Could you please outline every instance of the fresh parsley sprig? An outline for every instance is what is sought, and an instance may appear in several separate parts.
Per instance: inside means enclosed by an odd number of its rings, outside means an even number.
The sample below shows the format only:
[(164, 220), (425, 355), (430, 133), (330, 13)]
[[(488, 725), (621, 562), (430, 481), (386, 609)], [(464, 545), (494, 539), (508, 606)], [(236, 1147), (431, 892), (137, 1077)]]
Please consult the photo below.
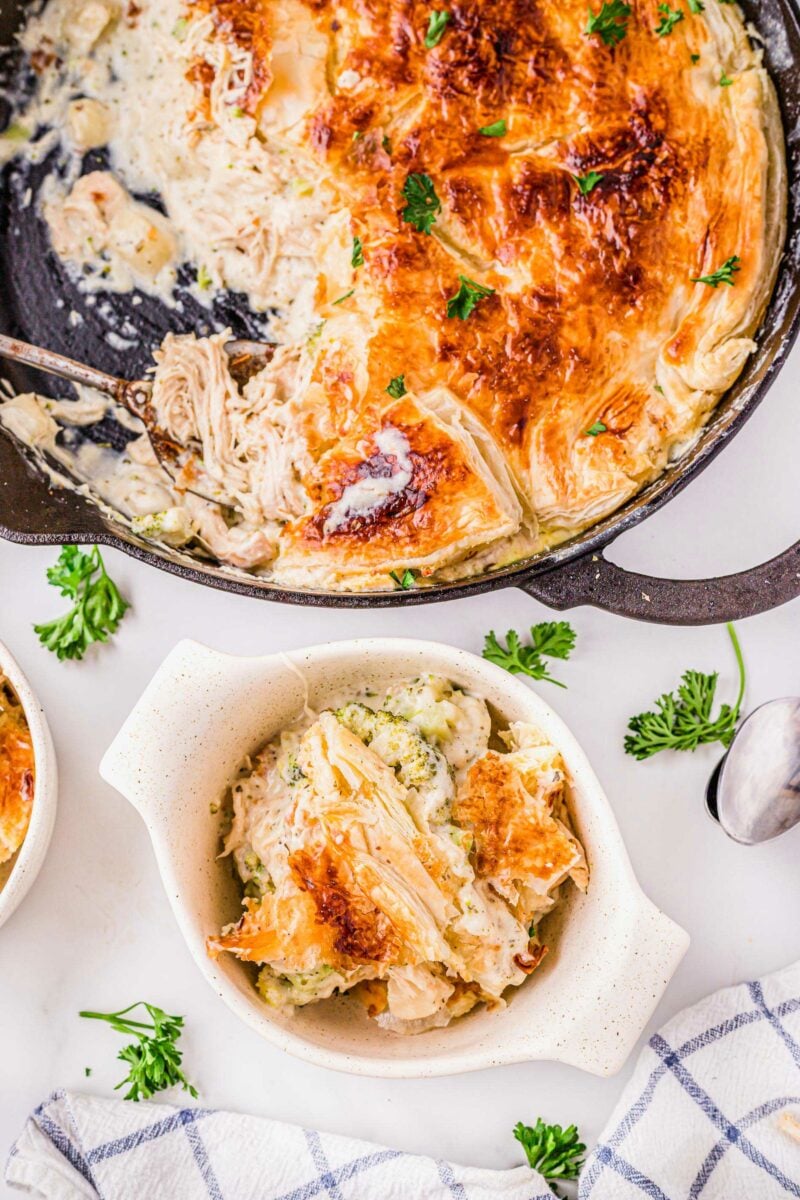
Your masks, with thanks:
[(720, 741), (726, 748), (733, 738), (739, 718), (745, 690), (746, 674), (742, 652), (733, 624), (726, 625), (733, 645), (739, 674), (739, 691), (734, 705), (722, 704), (715, 718), (712, 713), (718, 679), (718, 673), (706, 674), (692, 670), (685, 671), (676, 693), (665, 693), (656, 700), (654, 710), (639, 714), (631, 718), (628, 724), (629, 733), (624, 740), (624, 751), (639, 760), (644, 760), (664, 750), (693, 751), (702, 745)]
[(520, 1122), (513, 1128), (514, 1136), (522, 1145), (531, 1168), (538, 1171), (548, 1182), (577, 1179), (582, 1166), (586, 1145), (582, 1143), (576, 1125), (571, 1125), (564, 1129), (559, 1125), (547, 1125), (539, 1118), (533, 1128)]
[(506, 643), (504, 647), (492, 630), (486, 637), (482, 653), (483, 657), (513, 674), (524, 674), (536, 680), (549, 681), (562, 688), (567, 686), (549, 675), (549, 665), (543, 660), (547, 657), (565, 660), (570, 657), (576, 641), (576, 632), (568, 621), (543, 622), (530, 627), (531, 646), (524, 646), (516, 630), (509, 630), (506, 635)]
[(682, 9), (671, 10), (667, 3), (658, 3), (658, 11), (661, 15), (661, 19), (659, 24), (654, 31), (658, 37), (663, 37), (671, 34), (675, 26), (684, 19), (684, 14)]
[(403, 221), (412, 225), (420, 232), (429, 234), (442, 208), (441, 202), (436, 193), (432, 179), (425, 173), (412, 173), (407, 177), (401, 193), (407, 202), (401, 213)]
[(604, 0), (601, 9), (595, 14), (589, 8), (587, 25), (585, 31), (587, 35), (597, 34), (607, 46), (614, 47), (625, 38), (627, 31), (627, 23), (632, 11), (631, 7), (622, 0)]
[(424, 40), (424, 45), (426, 49), (434, 49), (441, 41), (448, 24), (452, 19), (451, 13), (447, 11), (433, 11), (430, 15), (428, 28)]
[(459, 287), (456, 293), (447, 300), (447, 314), (448, 318), (456, 317), (462, 320), (467, 319), (473, 311), (480, 300), (487, 298), (495, 293), (495, 289), (480, 284), (459, 273)]
[(602, 421), (598, 420), (593, 423), (585, 432), (584, 436), (591, 437), (593, 438), (598, 436), (602, 433), (607, 432), (607, 426)]
[[(177, 1047), (184, 1023), (182, 1017), (168, 1014), (156, 1006), (140, 1001), (118, 1012), (108, 1013), (81, 1011), (79, 1017), (106, 1021), (117, 1032), (134, 1037), (135, 1041), (121, 1050), (117, 1057), (128, 1065), (128, 1075), (117, 1085), (115, 1090), (130, 1084), (124, 1098), (134, 1101), (150, 1098), (156, 1092), (179, 1085), (193, 1097), (197, 1098), (197, 1090), (190, 1084), (181, 1068), (182, 1053)], [(142, 1006), (151, 1019), (150, 1023), (127, 1019), (127, 1014)]]
[(733, 255), (726, 260), (720, 268), (710, 274), (699, 277), (691, 277), (692, 282), (707, 284), (715, 289), (721, 284), (731, 286), (735, 285), (734, 274), (740, 270), (740, 259), (739, 255)]
[(34, 625), (34, 630), (45, 647), (56, 653), (59, 659), (81, 659), (92, 642), (107, 642), (109, 635), (115, 633), (123, 616), (130, 606), (108, 575), (97, 545), (87, 554), (75, 546), (63, 546), (57, 563), (46, 571), (48, 582), (60, 590), (61, 595), (75, 601), (73, 608), (62, 616), (46, 623)]

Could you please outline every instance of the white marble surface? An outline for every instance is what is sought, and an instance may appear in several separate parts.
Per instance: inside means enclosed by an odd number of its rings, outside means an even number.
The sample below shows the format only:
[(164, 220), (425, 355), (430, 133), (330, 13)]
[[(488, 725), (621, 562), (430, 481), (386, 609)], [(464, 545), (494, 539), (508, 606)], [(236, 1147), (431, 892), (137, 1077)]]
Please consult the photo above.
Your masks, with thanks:
[[(117, 638), (79, 664), (61, 664), (38, 645), (30, 624), (58, 612), (62, 602), (44, 578), (57, 551), (0, 544), (0, 633), (27, 672), (49, 715), (61, 769), (60, 807), (52, 846), (38, 883), (0, 934), (0, 1155), (2, 1159), (29, 1110), (55, 1087), (82, 1089), (108, 1095), (124, 1070), (114, 1059), (121, 1040), (103, 1027), (77, 1019), (79, 1008), (114, 1009), (143, 997), (186, 1016), (185, 1064), (205, 1103), (301, 1122), (476, 1164), (501, 1167), (521, 1160), (510, 1129), (521, 1120), (576, 1121), (589, 1141), (597, 1135), (625, 1083), (631, 1064), (615, 1078), (600, 1080), (556, 1064), (527, 1064), (441, 1080), (386, 1082), (332, 1074), (284, 1056), (242, 1025), (206, 987), (182, 942), (162, 890), (144, 828), (135, 812), (97, 776), (99, 758), (155, 668), (178, 638), (189, 635), (232, 653), (255, 653), (359, 635), (394, 634), (447, 640), (479, 653), (486, 630), (526, 627), (548, 613), (516, 590), (435, 606), (384, 612), (313, 611), (267, 604), (191, 586), (109, 551), (107, 563), (134, 606)], [(713, 989), (778, 968), (800, 955), (800, 828), (768, 846), (746, 849), (729, 842), (703, 811), (703, 789), (719, 749), (637, 763), (621, 751), (626, 719), (676, 682), (683, 668), (720, 669), (722, 695), (734, 692), (734, 662), (724, 629), (657, 629), (582, 608), (570, 614), (580, 639), (573, 660), (562, 669), (570, 690), (542, 689), (583, 743), (614, 805), (637, 872), (650, 896), (692, 934), (692, 946), (657, 1011), (651, 1028)], [(738, 569), (778, 551), (797, 537), (800, 347), (760, 410), (726, 452), (672, 505), (620, 541), (612, 556), (625, 566), (685, 576)], [(749, 670), (747, 706), (800, 690), (800, 600), (782, 609), (740, 624)]]

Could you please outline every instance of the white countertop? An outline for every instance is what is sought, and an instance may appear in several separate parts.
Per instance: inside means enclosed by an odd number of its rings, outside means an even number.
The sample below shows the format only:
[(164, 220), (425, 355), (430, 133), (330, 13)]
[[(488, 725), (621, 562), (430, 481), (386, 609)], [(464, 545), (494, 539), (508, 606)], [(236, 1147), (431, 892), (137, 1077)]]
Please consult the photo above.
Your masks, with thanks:
[[(61, 774), (59, 812), (51, 848), (39, 880), (0, 935), (0, 1161), (34, 1105), (60, 1086), (108, 1095), (125, 1070), (114, 1058), (123, 1040), (102, 1026), (77, 1019), (79, 1008), (117, 1009), (143, 997), (186, 1017), (185, 1064), (206, 1105), (254, 1112), (476, 1164), (501, 1167), (519, 1163), (522, 1153), (510, 1134), (515, 1121), (577, 1122), (587, 1142), (595, 1140), (623, 1087), (633, 1061), (617, 1077), (601, 1080), (555, 1064), (527, 1064), (432, 1081), (381, 1081), (329, 1073), (285, 1056), (239, 1022), (208, 988), (185, 948), (163, 892), (143, 824), (132, 808), (97, 776), (100, 757), (158, 664), (178, 639), (188, 635), (231, 653), (260, 653), (360, 635), (401, 635), (440, 639), (480, 653), (485, 631), (527, 627), (549, 613), (518, 590), (401, 611), (324, 611), (268, 604), (193, 586), (108, 550), (108, 568), (134, 606), (112, 644), (91, 650), (83, 664), (61, 664), (39, 645), (30, 625), (59, 613), (64, 604), (44, 578), (58, 551), (0, 544), (0, 632), (43, 701), (54, 736)], [(691, 933), (692, 945), (651, 1022), (651, 1029), (710, 991), (778, 968), (800, 956), (800, 828), (764, 847), (742, 848), (729, 841), (703, 811), (704, 782), (722, 752), (718, 746), (637, 763), (621, 751), (626, 719), (675, 684), (684, 668), (720, 669), (722, 698), (734, 695), (735, 664), (724, 628), (674, 629), (643, 625), (584, 608), (569, 614), (578, 632), (577, 651), (561, 672), (569, 691), (542, 684), (541, 691), (577, 734), (606, 787), (641, 882), (652, 899)], [(722, 456), (671, 505), (621, 540), (611, 555), (624, 566), (687, 577), (740, 569), (780, 551), (799, 536), (800, 482), (798, 458), (800, 347), (759, 411)], [(746, 707), (800, 690), (800, 601), (739, 625), (749, 673)]]

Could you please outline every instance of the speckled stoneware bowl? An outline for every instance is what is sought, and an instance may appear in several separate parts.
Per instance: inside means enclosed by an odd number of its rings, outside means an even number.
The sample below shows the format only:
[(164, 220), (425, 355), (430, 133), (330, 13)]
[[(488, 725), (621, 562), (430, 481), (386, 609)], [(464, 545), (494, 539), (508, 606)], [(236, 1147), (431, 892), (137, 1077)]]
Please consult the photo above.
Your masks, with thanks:
[[(481, 658), (445, 645), (401, 639), (368, 639), (328, 644), (284, 655), (237, 659), (187, 640), (180, 643), (162, 665), (100, 764), (101, 775), (133, 803), (148, 826), (166, 890), (187, 943), (205, 977), (235, 1013), (273, 1043), (316, 1064), (356, 1073), (396, 1077), (444, 1075), (517, 1061), (555, 1059), (603, 1076), (617, 1071), (625, 1061), (688, 946), (688, 936), (645, 897), (636, 880), (608, 802), (582, 750), (564, 724), (529, 686)], [(385, 1031), (369, 1020), (356, 1002), (342, 997), (284, 1014), (265, 1006), (254, 989), (255, 969), (225, 954), (213, 962), (204, 950), (207, 936), (240, 916), (240, 896), (228, 861), (218, 861), (220, 817), (213, 814), (242, 761), (301, 713), (305, 695), (316, 710), (341, 701), (368, 683), (377, 690), (424, 672), (438, 673), (485, 696), (500, 721), (535, 722), (561, 751), (572, 777), (571, 806), (574, 823), (588, 856), (592, 879), (586, 896), (568, 884), (563, 905), (548, 920), (543, 934), (551, 949), (541, 968), (511, 996), (508, 1008), (497, 1012), (478, 1011), (444, 1028), (405, 1038)]]
[(32, 885), (42, 865), (50, 842), (55, 820), (57, 797), (57, 770), (54, 748), (44, 712), (25, 676), (7, 648), (0, 641), (0, 675), (5, 675), (21, 702), (30, 729), (34, 753), (35, 773), (34, 797), (29, 827), (24, 841), (16, 855), (8, 862), (0, 865), (0, 927), (10, 917)]

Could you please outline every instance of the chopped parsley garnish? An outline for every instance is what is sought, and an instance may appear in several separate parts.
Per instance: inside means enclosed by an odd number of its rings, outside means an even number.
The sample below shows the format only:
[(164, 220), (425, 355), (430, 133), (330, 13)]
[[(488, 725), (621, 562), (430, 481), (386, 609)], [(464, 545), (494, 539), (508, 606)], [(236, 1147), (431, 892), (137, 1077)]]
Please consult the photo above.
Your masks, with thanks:
[(232, 111), (232, 115), (236, 118), (242, 118), (246, 116), (246, 112), (241, 106), (235, 106)]
[(441, 42), (448, 24), (452, 18), (451, 13), (447, 11), (433, 11), (430, 15), (428, 29), (424, 39), (424, 45), (426, 49), (433, 49)]
[(390, 571), (390, 577), (398, 586), (401, 590), (409, 590), (415, 586), (416, 578), (415, 572), (410, 569), (406, 569), (401, 575), (396, 571)]
[(212, 282), (212, 278), (209, 272), (205, 266), (201, 265), (198, 269), (197, 274), (197, 284), (200, 289), (204, 291), (210, 289)]
[(604, 174), (593, 170), (584, 176), (576, 175), (572, 175), (578, 186), (579, 190), (582, 195), (588, 195), (599, 182), (604, 178)]
[(690, 55), (690, 60), (693, 64), (697, 64), (700, 60), (700, 54), (694, 53)]
[(401, 193), (407, 202), (401, 213), (403, 221), (412, 225), (420, 232), (429, 234), (442, 207), (430, 176), (423, 173), (412, 173), (407, 177)]
[(341, 304), (353, 295), (355, 289), (350, 289), (350, 290), (332, 302), (332, 304), (337, 305)]
[(381, 146), (386, 154), (391, 155), (391, 141), (388, 135), (384, 134), (381, 140)]
[(696, 14), (702, 13), (705, 9), (705, 3), (701, 0), (688, 0), (689, 9), (691, 13)]
[(479, 128), (479, 133), (486, 137), (503, 137), (507, 132), (507, 124), (506, 119), (502, 118), (491, 124)]
[(358, 268), (364, 265), (363, 243), (360, 237), (354, 235), (352, 246), (351, 264), (354, 269)]
[[(183, 1025), (183, 1017), (170, 1015), (154, 1005), (138, 1002), (116, 1013), (81, 1011), (79, 1017), (107, 1021), (116, 1032), (134, 1037), (136, 1041), (124, 1047), (118, 1054), (118, 1058), (129, 1065), (129, 1074), (116, 1087), (131, 1085), (123, 1098), (135, 1101), (149, 1098), (155, 1093), (178, 1084), (194, 1098), (199, 1094), (188, 1081), (181, 1068), (182, 1052), (176, 1047)], [(130, 1012), (140, 1006), (145, 1009), (152, 1023), (125, 1019)]]
[(447, 317), (456, 317), (463, 320), (468, 318), (475, 308), (479, 301), (494, 294), (495, 289), (479, 284), (465, 276), (459, 275), (460, 284), (457, 292), (447, 300)]
[(63, 546), (57, 563), (46, 571), (48, 582), (59, 589), (62, 596), (75, 600), (74, 606), (68, 613), (45, 624), (34, 625), (34, 630), (45, 647), (56, 653), (59, 660), (70, 659), (80, 660), (92, 642), (104, 642), (117, 631), (120, 622), (129, 606), (107, 573), (97, 545), (87, 554), (75, 546)]
[(588, 9), (588, 21), (585, 31), (587, 35), (597, 34), (607, 46), (613, 47), (624, 39), (627, 33), (627, 23), (631, 13), (631, 7), (622, 0), (604, 0), (600, 11), (596, 14)]
[(724, 71), (719, 81), (719, 87), (728, 87), (732, 85), (734, 79), (730, 78)]
[(176, 40), (181, 41), (185, 40), (187, 34), (189, 22), (188, 18), (184, 17), (180, 17), (176, 22), (172, 30), (172, 35)]
[(721, 284), (733, 286), (735, 282), (734, 273), (740, 270), (740, 259), (739, 255), (733, 255), (726, 260), (720, 268), (710, 274), (699, 277), (690, 277), (692, 282), (703, 283), (715, 288)]
[(577, 1179), (583, 1166), (583, 1156), (587, 1147), (579, 1139), (579, 1132), (574, 1124), (564, 1129), (559, 1125), (546, 1125), (539, 1117), (534, 1128), (519, 1122), (514, 1129), (514, 1136), (521, 1143), (531, 1168), (538, 1171), (548, 1182)]
[(746, 673), (741, 649), (733, 624), (727, 623), (727, 629), (733, 645), (739, 676), (739, 689), (735, 705), (722, 704), (716, 717), (711, 716), (718, 679), (718, 673), (706, 674), (692, 670), (685, 671), (676, 693), (665, 693), (656, 700), (654, 710), (639, 714), (631, 718), (628, 724), (629, 733), (624, 740), (624, 751), (641, 761), (664, 750), (693, 751), (699, 746), (720, 741), (725, 748), (730, 745), (738, 722), (746, 684)]
[(607, 427), (603, 422), (598, 420), (589, 428), (585, 431), (585, 436), (591, 437), (595, 437), (607, 431)]
[(393, 399), (398, 399), (405, 395), (407, 391), (404, 380), (404, 373), (391, 379), (385, 390)]
[(486, 637), (482, 654), (484, 658), (514, 674), (524, 674), (536, 680), (550, 681), (560, 687), (567, 686), (549, 675), (549, 665), (544, 661), (545, 657), (568, 659), (577, 641), (575, 631), (568, 621), (543, 622), (530, 627), (531, 646), (523, 646), (518, 633), (514, 630), (507, 631), (505, 647), (498, 639), (492, 630)]
[(677, 24), (684, 19), (684, 12), (680, 9), (672, 10), (667, 3), (660, 3), (658, 6), (658, 12), (662, 14), (661, 21), (654, 31), (658, 37), (663, 37), (669, 35)]

